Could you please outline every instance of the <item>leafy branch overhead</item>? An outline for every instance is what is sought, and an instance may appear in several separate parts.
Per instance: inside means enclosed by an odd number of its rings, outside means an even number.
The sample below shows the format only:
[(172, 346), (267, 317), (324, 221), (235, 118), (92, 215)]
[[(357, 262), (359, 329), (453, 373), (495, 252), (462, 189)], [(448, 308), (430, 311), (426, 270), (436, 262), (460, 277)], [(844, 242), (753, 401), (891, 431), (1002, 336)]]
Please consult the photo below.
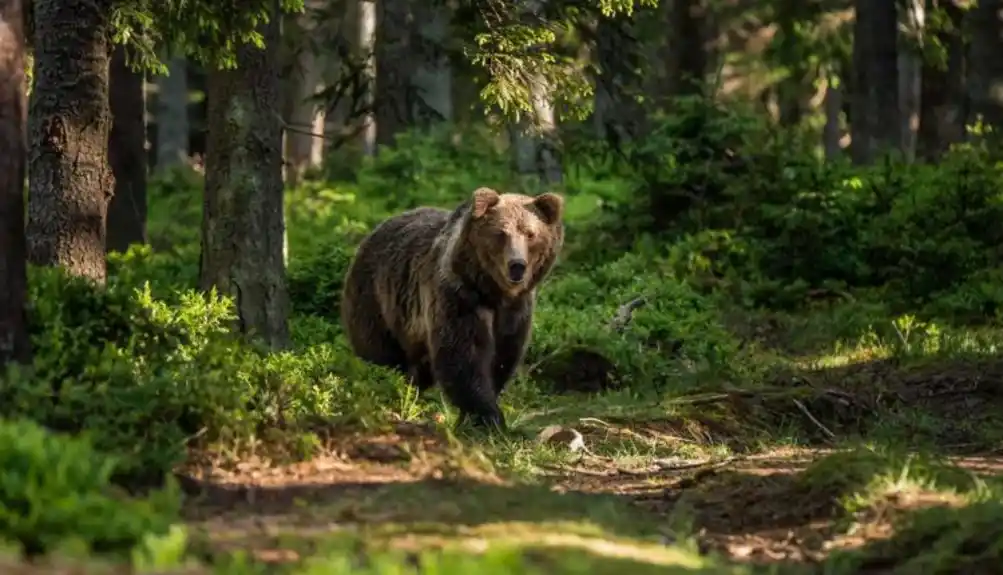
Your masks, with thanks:
[(242, 44), (251, 44), (260, 48), (265, 46), (261, 26), (269, 22), (274, 13), (298, 13), (304, 10), (304, 0), (173, 0), (162, 2), (155, 0), (121, 0), (113, 8), (114, 41), (129, 46), (129, 63), (138, 69), (144, 68), (162, 74), (167, 70), (161, 58), (165, 47), (172, 52), (184, 54), (202, 64), (223, 69), (236, 68), (236, 49)]
[(458, 13), (466, 16), (467, 34), (461, 50), (471, 63), (487, 72), (487, 81), (480, 90), (480, 96), (485, 105), (497, 107), (505, 116), (518, 120), (526, 115), (532, 123), (536, 118), (534, 84), (543, 84), (552, 102), (563, 117), (584, 119), (592, 109), (593, 86), (577, 62), (578, 55), (566, 47), (567, 39), (584, 19), (591, 17), (611, 18), (621, 14), (631, 16), (637, 6), (657, 6), (658, 0), (602, 0), (568, 1), (526, 0), (515, 2), (504, 0), (463, 0)]

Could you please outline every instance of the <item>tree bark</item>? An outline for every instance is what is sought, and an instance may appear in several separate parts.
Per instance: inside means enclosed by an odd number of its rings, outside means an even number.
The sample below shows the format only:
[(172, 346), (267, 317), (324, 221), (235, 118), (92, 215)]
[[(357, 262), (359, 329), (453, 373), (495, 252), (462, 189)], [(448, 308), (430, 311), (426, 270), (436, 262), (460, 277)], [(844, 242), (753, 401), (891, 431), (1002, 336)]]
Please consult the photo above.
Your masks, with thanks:
[(108, 163), (107, 148), (111, 119), (108, 100), (112, 0), (34, 0), (34, 83), (29, 106), (29, 199), (27, 239), (29, 263), (45, 266), (61, 266), (69, 273), (103, 283), (106, 278), (105, 240), (108, 203), (113, 193), (114, 179)]
[(926, 10), (928, 14), (936, 10), (945, 10), (949, 26), (943, 30), (938, 30), (933, 34), (946, 52), (946, 62), (924, 61), (922, 71), (920, 116), (917, 140), (917, 153), (923, 160), (936, 163), (952, 144), (962, 141), (964, 136), (964, 101), (965, 97), (964, 58), (964, 42), (961, 35), (963, 14), (953, 0), (927, 0)]
[(1003, 0), (979, 0), (975, 8), (970, 11), (970, 29), (971, 35), (969, 55), (969, 75), (967, 84), (972, 116), (967, 122), (971, 123), (981, 116), (982, 121), (997, 130), (1003, 130), (1003, 90), (999, 89), (1003, 81), (1003, 24)]
[(851, 129), (851, 155), (854, 162), (859, 164), (870, 163), (877, 155), (900, 149), (902, 131), (900, 122), (898, 56), (898, 28), (897, 7), (895, 2), (875, 2), (871, 0), (855, 0), (856, 19), (854, 29), (853, 65), (855, 75)]
[(926, 18), (924, 0), (909, 0), (904, 2), (900, 19), (905, 32), (899, 35), (900, 44), (898, 57), (901, 136), (901, 144), (904, 156), (910, 161), (914, 160), (916, 155), (921, 99), (921, 85), (923, 58), (921, 50), (924, 40)]
[[(610, 16), (600, 15), (596, 28), (595, 62), (598, 69), (595, 80), (593, 123), (596, 137), (615, 144), (632, 140), (640, 133), (644, 112), (637, 99), (643, 88), (639, 70), (641, 66), (641, 55), (633, 23), (640, 15), (636, 14), (632, 17), (621, 14)], [(652, 11), (638, 7), (639, 13), (651, 15)]]
[(412, 104), (411, 117), (426, 128), (439, 122), (452, 122), (454, 113), (453, 94), (453, 74), (446, 48), (450, 35), (450, 7), (444, 3), (428, 2), (416, 7), (419, 24), (416, 45), (413, 50), (416, 60), (410, 81), (415, 93)]
[(377, 74), (376, 46), (377, 38), (377, 7), (376, 0), (355, 0), (355, 7), (358, 18), (356, 50), (366, 63), (363, 81), (366, 85), (362, 105), (366, 110), (361, 120), (360, 141), (364, 155), (371, 157), (375, 155), (378, 141), (378, 129), (375, 109)]
[[(548, 184), (560, 183), (563, 179), (563, 172), (558, 147), (557, 121), (550, 88), (546, 76), (536, 73), (530, 73), (528, 80), (529, 103), (532, 110), (530, 118), (523, 118), (510, 128), (510, 140), (512, 144), (516, 172), (526, 175), (535, 175)], [(521, 6), (526, 14), (538, 19), (546, 0), (532, 0)]]
[(24, 222), (24, 193), (26, 152), (25, 129), (26, 115), (24, 61), (25, 45), (21, 0), (0, 0), (0, 21), (6, 24), (0, 27), (0, 368), (9, 361), (27, 362), (30, 354), (30, 343), (27, 328), (26, 310), (27, 296), (26, 263), (27, 258)]
[(563, 170), (557, 144), (558, 140), (557, 125), (553, 104), (544, 77), (537, 77), (530, 88), (531, 103), (533, 110), (533, 120), (523, 120), (513, 126), (510, 133), (514, 156), (516, 171), (524, 175), (534, 175), (547, 184), (560, 184), (563, 180)]
[(186, 162), (189, 156), (188, 86), (187, 81), (187, 66), (185, 58), (176, 56), (167, 60), (168, 75), (158, 77), (157, 82), (156, 129), (156, 170), (162, 170)]
[(147, 209), (147, 168), (144, 79), (143, 73), (132, 70), (126, 63), (124, 48), (120, 45), (116, 47), (112, 58), (110, 74), (109, 102), (112, 118), (108, 147), (108, 157), (115, 180), (114, 194), (108, 207), (107, 238), (107, 249), (111, 251), (126, 252), (131, 244), (145, 244), (147, 240), (146, 231)]
[(407, 0), (377, 0), (376, 5), (378, 25), (375, 36), (376, 70), (375, 83), (376, 135), (377, 147), (393, 146), (398, 133), (405, 131), (413, 125), (412, 113), (413, 105), (411, 80), (412, 68), (410, 8)]
[(668, 93), (672, 96), (684, 96), (703, 94), (705, 76), (708, 72), (709, 60), (707, 31), (708, 25), (708, 8), (705, 0), (666, 0), (666, 7), (663, 12), (670, 30), (665, 58), (668, 68)]
[(263, 26), (266, 47), (262, 50), (248, 44), (237, 49), (237, 70), (212, 70), (207, 79), (209, 132), (207, 146), (200, 285), (206, 291), (214, 287), (222, 294), (233, 296), (239, 317), (239, 331), (260, 338), (274, 348), (282, 348), (289, 344), (288, 319), (289, 304), (283, 257), (284, 224), (282, 168), (282, 128), (279, 107), (278, 49), (280, 36), (277, 5), (270, 23)]
[(843, 152), (841, 143), (843, 132), (841, 117), (843, 102), (843, 86), (838, 83), (838, 79), (833, 73), (827, 80), (823, 104), (825, 115), (825, 122), (823, 130), (823, 142), (826, 159), (831, 161), (839, 158)]
[(323, 138), (325, 119), (322, 110), (312, 98), (322, 86), (322, 61), (309, 39), (314, 27), (306, 13), (289, 14), (285, 22), (288, 31), (297, 38), (290, 62), (291, 73), (286, 80), (285, 115), (290, 128), (285, 131), (286, 180), (290, 186), (297, 186), (308, 170), (321, 167), (323, 158)]

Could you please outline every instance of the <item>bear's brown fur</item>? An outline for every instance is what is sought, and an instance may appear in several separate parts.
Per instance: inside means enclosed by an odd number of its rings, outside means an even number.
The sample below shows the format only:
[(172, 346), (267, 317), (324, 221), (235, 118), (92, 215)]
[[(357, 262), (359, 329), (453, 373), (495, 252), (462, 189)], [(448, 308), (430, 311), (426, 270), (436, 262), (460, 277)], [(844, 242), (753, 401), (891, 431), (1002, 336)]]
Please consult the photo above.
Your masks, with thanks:
[(424, 207), (413, 209), (382, 222), (362, 241), (346, 276), (341, 303), (341, 318), (354, 352), (367, 362), (399, 369), (422, 391), (438, 383), (464, 419), (471, 417), (475, 423), (506, 427), (497, 398), (521, 362), (530, 339), (536, 289), (553, 267), (563, 244), (563, 198), (552, 192), (533, 197), (481, 188), (453, 211)]

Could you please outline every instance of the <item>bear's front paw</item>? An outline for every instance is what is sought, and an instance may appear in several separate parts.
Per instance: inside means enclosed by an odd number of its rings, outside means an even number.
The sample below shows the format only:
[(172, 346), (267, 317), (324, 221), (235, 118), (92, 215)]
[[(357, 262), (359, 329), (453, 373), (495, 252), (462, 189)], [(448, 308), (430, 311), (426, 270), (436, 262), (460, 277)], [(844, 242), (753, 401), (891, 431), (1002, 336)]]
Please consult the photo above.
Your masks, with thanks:
[(476, 429), (491, 432), (503, 432), (507, 430), (507, 425), (501, 410), (498, 406), (490, 409), (486, 409), (482, 411), (467, 413), (461, 413), (456, 426), (460, 427), (468, 424)]

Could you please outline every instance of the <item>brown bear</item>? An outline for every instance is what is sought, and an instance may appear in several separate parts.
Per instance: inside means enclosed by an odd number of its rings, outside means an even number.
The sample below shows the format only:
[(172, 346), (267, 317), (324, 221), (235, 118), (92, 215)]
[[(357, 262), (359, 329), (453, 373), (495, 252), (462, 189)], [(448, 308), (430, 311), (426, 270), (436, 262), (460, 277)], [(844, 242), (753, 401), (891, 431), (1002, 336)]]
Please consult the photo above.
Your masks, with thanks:
[(475, 425), (507, 427), (497, 399), (522, 360), (530, 338), (536, 290), (553, 267), (563, 244), (563, 196), (548, 192), (535, 197), (478, 188), (470, 199), (451, 211), (427, 207), (413, 209), (383, 221), (361, 243), (345, 279), (341, 302), (341, 316), (351, 347), (360, 358), (375, 364), (397, 368), (422, 392), (438, 383), (460, 413), (460, 423), (470, 417)]

